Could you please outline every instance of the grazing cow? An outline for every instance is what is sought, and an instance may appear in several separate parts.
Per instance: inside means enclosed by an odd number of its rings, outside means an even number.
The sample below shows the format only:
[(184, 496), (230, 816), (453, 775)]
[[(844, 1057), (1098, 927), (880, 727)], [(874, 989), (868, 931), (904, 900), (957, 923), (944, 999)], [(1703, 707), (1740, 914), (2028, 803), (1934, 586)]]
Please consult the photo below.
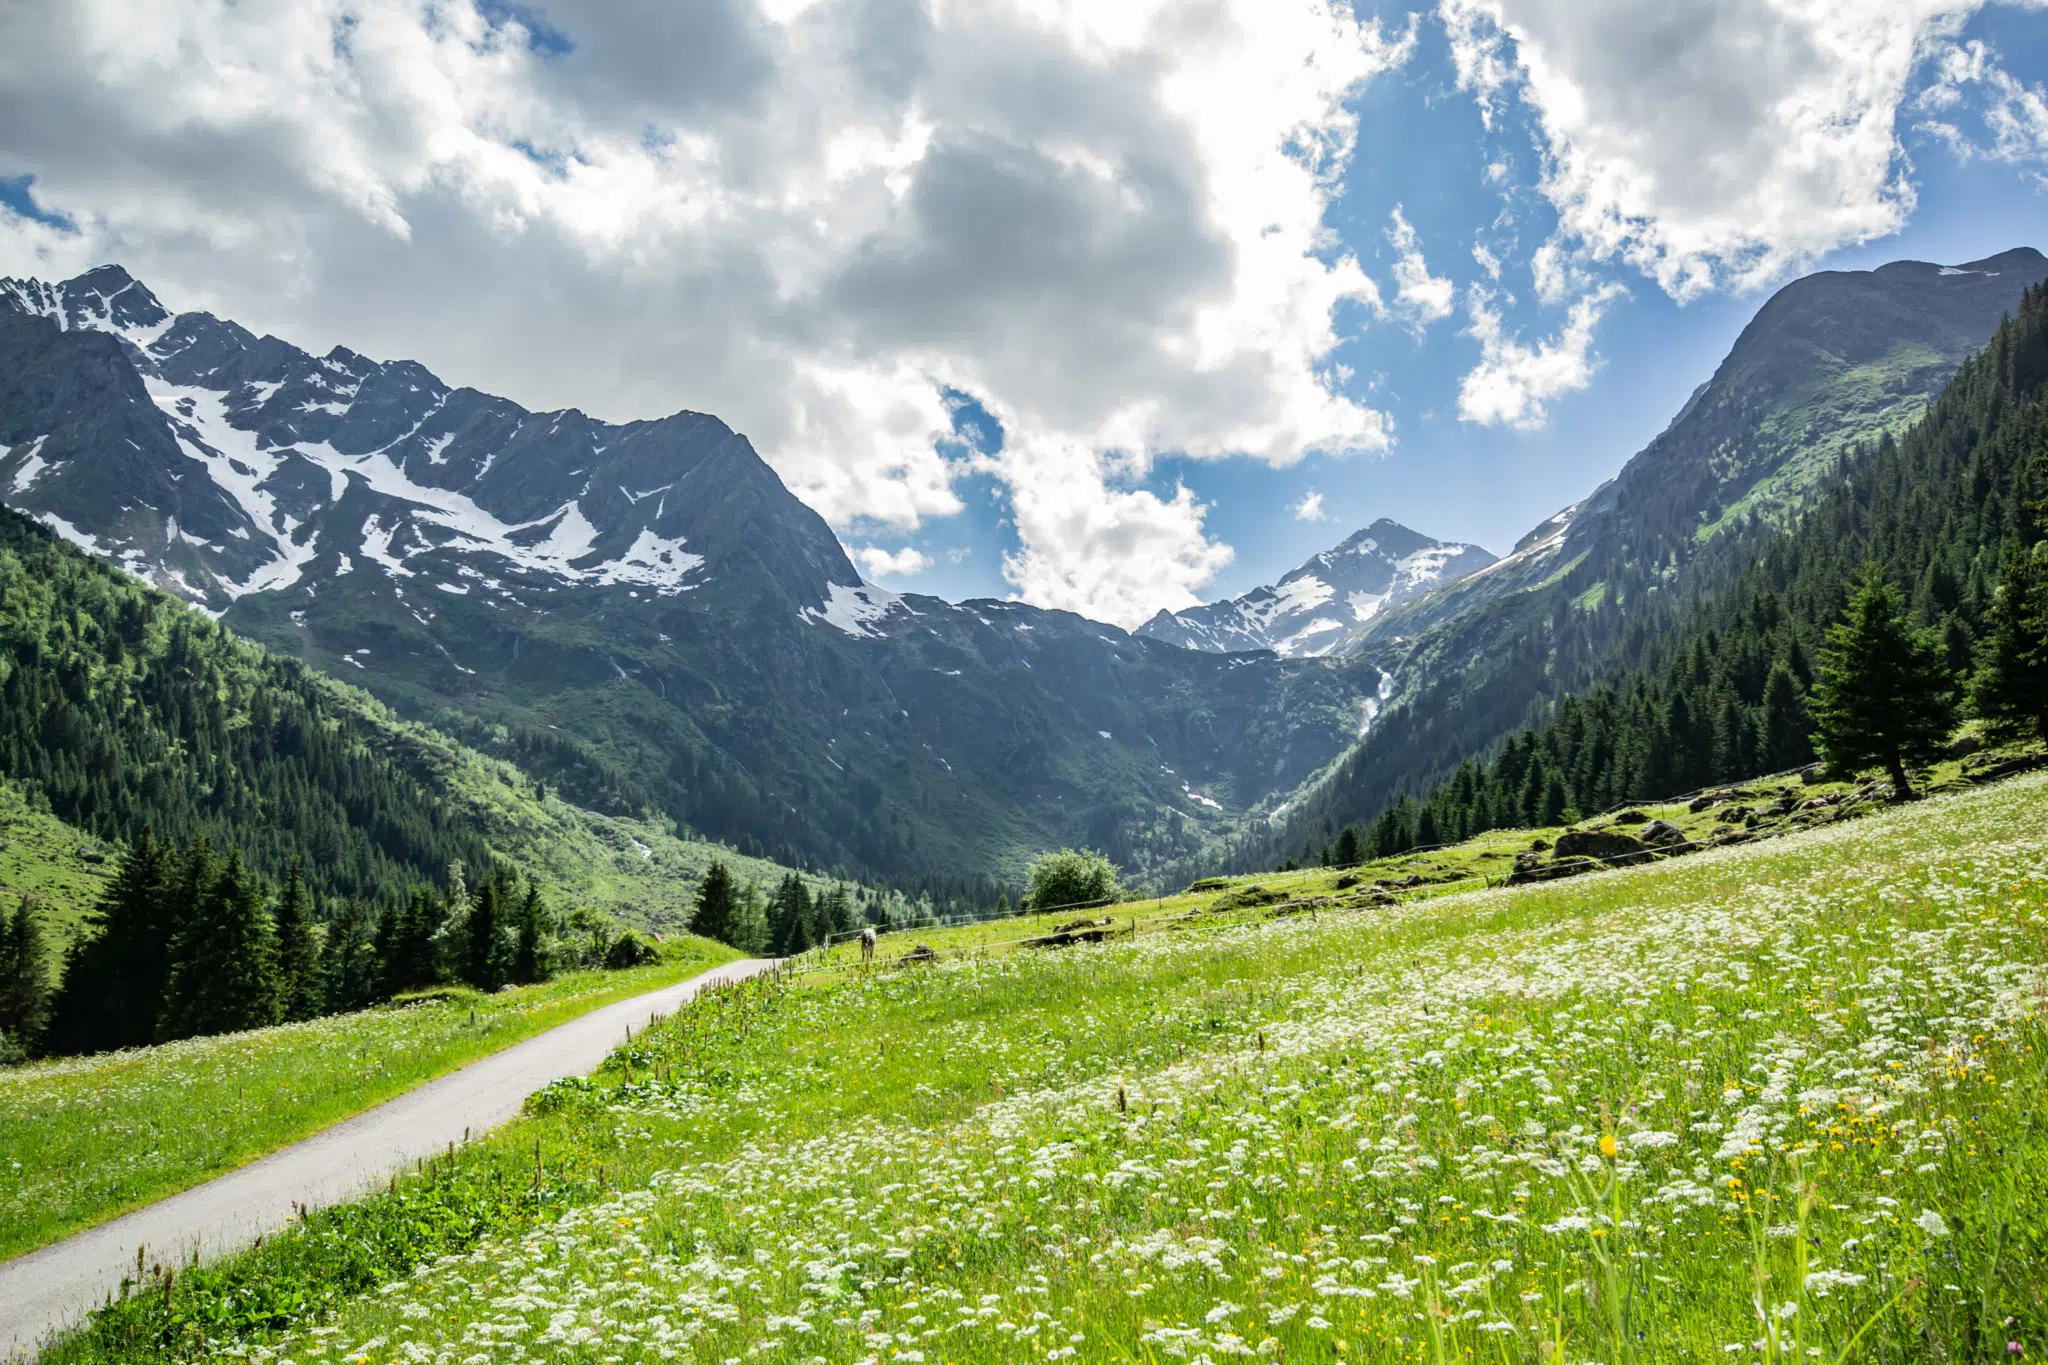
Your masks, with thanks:
[(861, 958), (864, 963), (873, 960), (877, 944), (877, 930), (871, 926), (863, 929), (861, 933)]

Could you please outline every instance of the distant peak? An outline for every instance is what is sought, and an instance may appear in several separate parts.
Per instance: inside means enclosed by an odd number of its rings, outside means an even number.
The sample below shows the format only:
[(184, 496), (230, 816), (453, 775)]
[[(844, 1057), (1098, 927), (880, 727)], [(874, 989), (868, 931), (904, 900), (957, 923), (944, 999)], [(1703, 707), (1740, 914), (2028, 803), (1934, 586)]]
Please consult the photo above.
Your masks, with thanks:
[(2048, 265), (2048, 258), (2031, 245), (2014, 248), (1984, 259), (1955, 266), (1950, 268), (1963, 272), (1984, 274), (1989, 273), (2002, 273), (2013, 270), (2037, 269)]
[(72, 326), (93, 325), (97, 320), (118, 329), (155, 327), (170, 320), (172, 315), (151, 292), (119, 264), (110, 263), (97, 267), (65, 282), (58, 288)]

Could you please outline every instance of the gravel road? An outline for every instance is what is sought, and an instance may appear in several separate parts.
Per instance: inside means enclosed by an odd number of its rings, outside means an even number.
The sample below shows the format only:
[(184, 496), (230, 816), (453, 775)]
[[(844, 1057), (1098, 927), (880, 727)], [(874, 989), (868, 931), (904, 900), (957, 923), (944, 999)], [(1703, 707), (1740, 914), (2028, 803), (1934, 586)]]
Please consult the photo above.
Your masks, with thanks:
[(195, 1246), (203, 1260), (233, 1251), (292, 1221), (296, 1204), (316, 1207), (345, 1200), (383, 1182), (392, 1172), (514, 1118), (528, 1094), (553, 1080), (592, 1071), (626, 1035), (658, 1014), (672, 1013), (706, 987), (737, 981), (773, 968), (773, 961), (752, 959), (727, 964), (670, 987), (607, 1006), (471, 1064), (230, 1173), (57, 1243), (0, 1264), (0, 1360), (31, 1356), (40, 1342), (104, 1300), (135, 1265), (138, 1246), (150, 1262), (188, 1260)]

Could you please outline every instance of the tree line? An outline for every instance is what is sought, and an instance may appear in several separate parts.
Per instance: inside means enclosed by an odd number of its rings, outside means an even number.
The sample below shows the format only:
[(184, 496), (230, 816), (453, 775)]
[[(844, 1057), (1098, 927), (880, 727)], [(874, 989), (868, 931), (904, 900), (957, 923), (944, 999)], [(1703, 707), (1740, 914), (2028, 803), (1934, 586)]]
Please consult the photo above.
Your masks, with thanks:
[[(1984, 350), (1967, 362), (1921, 421), (1899, 441), (1885, 440), (1848, 458), (1795, 526), (1771, 535), (1728, 586), (1630, 647), (1636, 661), (1599, 686), (1563, 697), (1545, 721), (1508, 738), (1486, 761), (1468, 760), (1431, 788), (1401, 792), (1368, 822), (1346, 822), (1362, 855), (1372, 857), (1463, 839), (1491, 828), (1555, 825), (1632, 800), (1650, 799), (1828, 759), (1838, 769), (1884, 768), (1897, 788), (1909, 790), (1905, 766), (1931, 754), (1927, 734), (1947, 735), (1962, 714), (1980, 718), (1998, 738), (2048, 735), (2048, 454), (2048, 288), (2035, 287)], [(1334, 819), (1318, 838), (1336, 855)]]
[(220, 853), (205, 834), (181, 844), (158, 841), (147, 826), (127, 851), (63, 963), (58, 986), (39, 924), (27, 899), (0, 923), (0, 1051), (13, 1057), (98, 1052), (273, 1025), (363, 1008), (409, 993), (455, 983), (483, 990), (540, 982), (567, 966), (634, 966), (659, 956), (654, 946), (583, 911), (560, 917), (545, 907), (538, 885), (501, 866), (470, 883), (460, 867), (451, 870), (445, 888), (421, 886), (377, 911), (350, 897), (326, 914), (296, 862), (273, 894), (238, 852)]

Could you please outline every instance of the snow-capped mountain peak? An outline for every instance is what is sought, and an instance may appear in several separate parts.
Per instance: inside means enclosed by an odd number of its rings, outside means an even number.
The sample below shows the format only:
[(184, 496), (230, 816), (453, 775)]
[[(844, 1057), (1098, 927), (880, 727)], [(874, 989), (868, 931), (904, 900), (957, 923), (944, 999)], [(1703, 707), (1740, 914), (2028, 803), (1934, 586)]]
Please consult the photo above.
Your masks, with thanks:
[(1478, 546), (1440, 542), (1382, 518), (1328, 551), (1317, 554), (1272, 585), (1259, 587), (1237, 598), (1173, 613), (1161, 612), (1142, 626), (1137, 633), (1188, 648), (1214, 652), (1271, 650), (1285, 657), (1319, 656), (1336, 650), (1357, 629), (1387, 608), (1495, 563), (1495, 557)]
[[(831, 531), (788, 493), (742, 437), (713, 417), (692, 413), (614, 426), (572, 410), (539, 413), (470, 389), (452, 389), (415, 361), (382, 363), (338, 346), (322, 357), (203, 313), (173, 314), (120, 266), (105, 266), (66, 282), (0, 279), (0, 358), (24, 389), (0, 453), (0, 496), (82, 545), (217, 613), (246, 595), (317, 584), (353, 570), (385, 575), (402, 600), (419, 604), (440, 593), (503, 599), (569, 585), (622, 587), (661, 596), (687, 592), (714, 577), (726, 552), (761, 564), (760, 518), (782, 527), (769, 571), (800, 607), (820, 609), (860, 581)], [(35, 379), (63, 352), (84, 359), (98, 346), (105, 362), (63, 371), (98, 377), (93, 394), (38, 391)]]

